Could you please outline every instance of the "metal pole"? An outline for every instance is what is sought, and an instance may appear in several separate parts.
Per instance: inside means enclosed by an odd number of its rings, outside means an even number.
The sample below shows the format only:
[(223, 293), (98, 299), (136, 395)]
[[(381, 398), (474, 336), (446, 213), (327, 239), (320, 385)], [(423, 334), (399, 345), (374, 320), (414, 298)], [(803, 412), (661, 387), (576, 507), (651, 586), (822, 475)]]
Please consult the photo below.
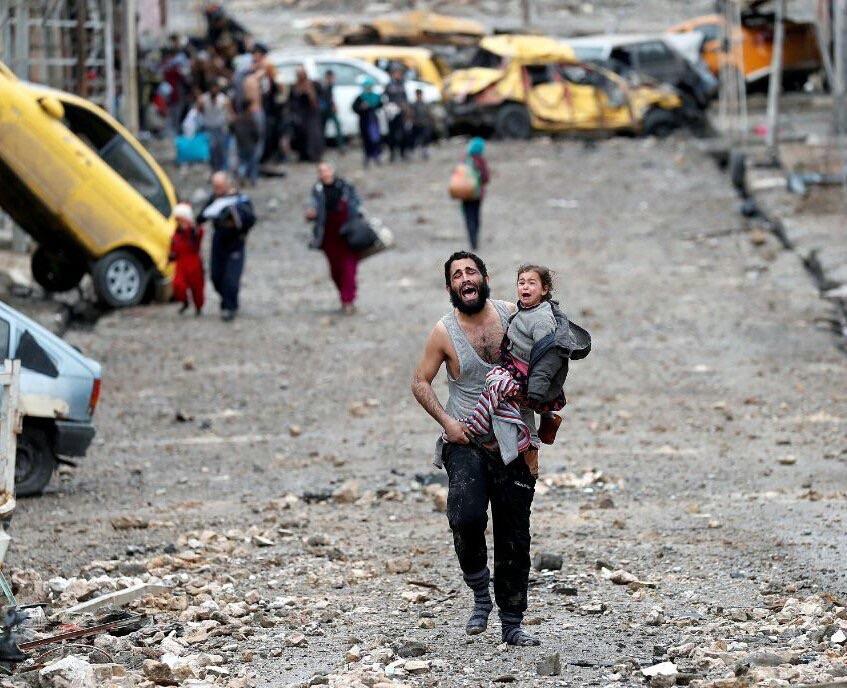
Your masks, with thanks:
[(521, 7), (523, 27), (528, 28), (530, 24), (531, 20), (531, 6), (530, 4), (531, 0), (521, 0)]
[(139, 127), (138, 86), (137, 61), (137, 31), (136, 0), (122, 0), (122, 23), (120, 51), (121, 55), (122, 114), (123, 123), (131, 132), (137, 132)]
[(845, 22), (845, 11), (847, 7), (847, 0), (834, 0), (833, 30), (834, 34), (834, 50), (833, 63), (834, 81), (835, 129), (838, 134), (844, 133), (847, 128), (845, 124), (845, 56), (844, 52), (845, 44), (844, 38)]
[(76, 0), (76, 42), (77, 58), (75, 92), (82, 97), (88, 97), (88, 87), (86, 70), (87, 38), (85, 24), (87, 15), (86, 0)]
[(104, 31), (104, 58), (105, 62), (106, 100), (105, 105), (108, 112), (116, 117), (115, 53), (114, 52), (114, 0), (105, 0)]
[(775, 7), (776, 11), (774, 20), (775, 30), (771, 64), (770, 70), (767, 106), (767, 126), (766, 143), (770, 151), (775, 154), (778, 140), (779, 112), (779, 103), (781, 92), (783, 64), (785, 29), (784, 22), (786, 6), (786, 0), (778, 0)]
[(29, 79), (29, 8), (27, 0), (17, 0), (15, 7), (14, 61), (13, 70), (21, 79)]
[(12, 56), (11, 23), (11, 11), (10, 0), (0, 0), (0, 41), (1, 59), (6, 64), (12, 66), (13, 62)]

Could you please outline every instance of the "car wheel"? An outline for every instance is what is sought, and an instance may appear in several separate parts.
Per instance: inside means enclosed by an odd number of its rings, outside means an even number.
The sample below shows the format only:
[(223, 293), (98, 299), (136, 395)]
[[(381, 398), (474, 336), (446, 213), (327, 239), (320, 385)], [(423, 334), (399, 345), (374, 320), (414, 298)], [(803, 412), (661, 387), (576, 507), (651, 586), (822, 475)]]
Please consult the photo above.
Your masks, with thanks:
[(25, 427), (17, 442), (15, 473), (15, 488), (17, 496), (31, 496), (41, 494), (49, 483), (56, 465), (56, 458), (45, 432), (37, 428)]
[(77, 286), (86, 272), (85, 265), (61, 253), (53, 253), (40, 245), (33, 254), (31, 260), (31, 269), (34, 280), (47, 292), (62, 292), (70, 290)]
[(114, 308), (138, 305), (144, 298), (149, 278), (149, 273), (137, 256), (126, 250), (117, 250), (108, 254), (97, 262), (92, 273), (95, 289), (100, 300), (107, 305)]
[(528, 139), (532, 132), (530, 116), (527, 110), (524, 106), (514, 103), (509, 103), (501, 107), (498, 111), (495, 120), (495, 130), (497, 137), (505, 139)]
[(665, 138), (680, 126), (679, 118), (673, 113), (667, 110), (660, 108), (654, 108), (646, 113), (643, 122), (643, 131), (645, 135), (661, 138)]

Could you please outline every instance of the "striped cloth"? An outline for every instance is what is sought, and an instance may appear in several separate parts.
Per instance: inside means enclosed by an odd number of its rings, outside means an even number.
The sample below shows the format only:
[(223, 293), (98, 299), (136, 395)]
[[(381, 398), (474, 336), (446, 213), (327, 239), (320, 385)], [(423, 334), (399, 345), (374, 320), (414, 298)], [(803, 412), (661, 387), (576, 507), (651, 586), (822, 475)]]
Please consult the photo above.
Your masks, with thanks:
[(481, 394), (474, 410), (464, 422), (472, 434), (481, 437), (491, 436), (493, 429), (493, 423), (501, 422), (514, 425), (517, 432), (517, 451), (522, 452), (531, 447), (530, 430), (522, 418), (517, 399), (523, 394), (520, 385), (506, 368), (497, 365), (487, 373), (485, 390)]

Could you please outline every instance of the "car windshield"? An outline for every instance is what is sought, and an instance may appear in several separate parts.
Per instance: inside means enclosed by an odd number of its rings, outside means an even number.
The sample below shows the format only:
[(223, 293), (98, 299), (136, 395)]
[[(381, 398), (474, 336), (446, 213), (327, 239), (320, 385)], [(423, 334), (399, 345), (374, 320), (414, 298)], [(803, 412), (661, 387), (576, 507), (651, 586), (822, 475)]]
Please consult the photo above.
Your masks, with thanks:
[(75, 135), (91, 148), (116, 172), (164, 216), (169, 217), (171, 210), (171, 205), (164, 188), (154, 170), (135, 149), (132, 144), (106, 121), (86, 109), (64, 100), (63, 105), (65, 112), (64, 123)]

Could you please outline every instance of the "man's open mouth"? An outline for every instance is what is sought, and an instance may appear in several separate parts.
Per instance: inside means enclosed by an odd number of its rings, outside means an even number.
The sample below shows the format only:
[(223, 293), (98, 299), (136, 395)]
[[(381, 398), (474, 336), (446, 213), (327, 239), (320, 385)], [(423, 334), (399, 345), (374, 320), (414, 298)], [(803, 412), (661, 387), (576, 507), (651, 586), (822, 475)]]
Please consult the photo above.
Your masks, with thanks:
[(460, 293), (462, 296), (467, 298), (475, 296), (478, 294), (478, 287), (471, 285), (467, 285), (461, 288)]

